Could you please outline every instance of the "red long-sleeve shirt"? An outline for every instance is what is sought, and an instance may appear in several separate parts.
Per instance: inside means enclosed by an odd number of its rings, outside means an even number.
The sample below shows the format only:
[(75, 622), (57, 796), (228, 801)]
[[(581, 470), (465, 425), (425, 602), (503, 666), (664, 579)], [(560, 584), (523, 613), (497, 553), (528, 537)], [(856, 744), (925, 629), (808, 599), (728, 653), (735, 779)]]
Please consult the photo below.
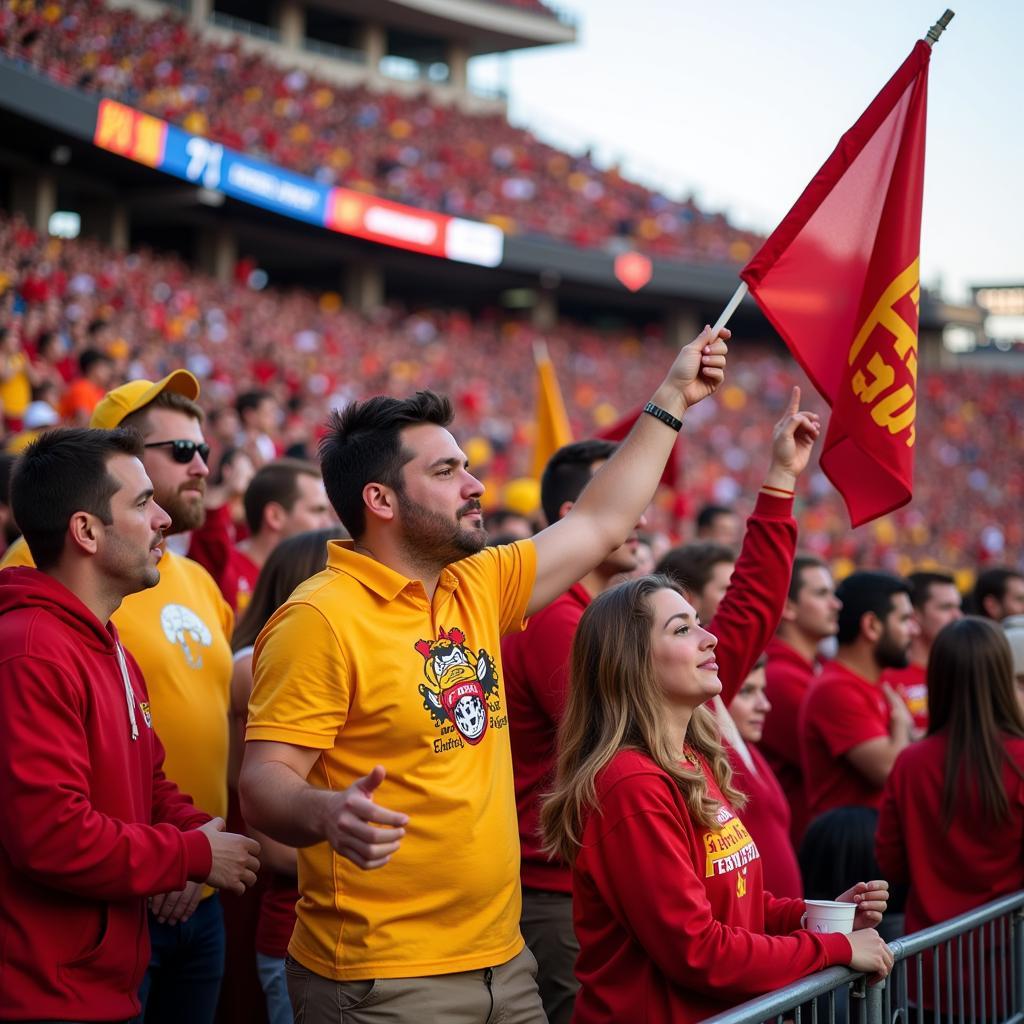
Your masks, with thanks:
[(209, 819), (163, 775), (163, 749), (150, 724), (148, 700), (139, 667), (126, 651), (125, 664), (135, 721), (134, 728), (113, 625), (103, 626), (70, 590), (37, 569), (20, 567), (0, 570), (0, 999), (0, 1019), (122, 1020), (138, 1013), (136, 993), (148, 963), (149, 947), (145, 897), (182, 888), (187, 880), (203, 880), (209, 873), (213, 858), (207, 836), (194, 830)]
[[(579, 583), (531, 618), (525, 631), (502, 638), (502, 651), (522, 854), (522, 884), (546, 891), (571, 893), (571, 872), (565, 864), (549, 860), (542, 850), (539, 832), (539, 799), (552, 785), (556, 760), (556, 735), (568, 695), (568, 663), (575, 630), (591, 598)], [(791, 500), (761, 493), (747, 524), (743, 544), (728, 590), (708, 628), (718, 639), (716, 652), (724, 702), (730, 702), (777, 627), (787, 593), (797, 534)]]
[(678, 787), (644, 753), (621, 750), (597, 779), (597, 806), (588, 817), (573, 872), (574, 927), (581, 946), (575, 972), (582, 986), (575, 1003), (574, 1024), (610, 1024), (633, 1019), (648, 1024), (684, 1024), (699, 1021), (755, 995), (774, 990), (830, 965), (849, 963), (853, 951), (845, 935), (817, 935), (798, 928), (804, 901), (776, 899), (764, 890), (760, 852), (741, 821), (724, 800), (707, 765), (702, 764), (710, 795), (723, 802), (716, 831), (694, 824)]
[[(1010, 819), (997, 825), (986, 821), (979, 800), (971, 787), (960, 794), (948, 832), (943, 826), (942, 805), (947, 738), (940, 732), (909, 746), (898, 757), (883, 792), (876, 841), (877, 862), (891, 881), (911, 883), (906, 905), (906, 931), (913, 932), (960, 914), (996, 898), (1024, 888), (1024, 776), (1024, 740), (1005, 737), (1005, 750), (1019, 772), (1009, 763), (1004, 763), (1003, 778), (1010, 805)], [(965, 762), (959, 767), (970, 779), (973, 767)]]
[(809, 820), (800, 750), (799, 719), (801, 705), (808, 690), (817, 677), (817, 667), (787, 644), (775, 636), (766, 647), (766, 695), (773, 708), (766, 719), (760, 746), (786, 797), (791, 815), (790, 834), (793, 846), (798, 847)]
[(747, 748), (754, 766), (752, 772), (735, 749), (727, 746), (733, 773), (733, 785), (748, 796), (748, 802), (743, 809), (743, 821), (760, 851), (765, 889), (778, 897), (801, 898), (803, 894), (802, 880), (796, 854), (790, 838), (790, 811), (784, 792), (765, 758), (754, 745), (748, 743)]

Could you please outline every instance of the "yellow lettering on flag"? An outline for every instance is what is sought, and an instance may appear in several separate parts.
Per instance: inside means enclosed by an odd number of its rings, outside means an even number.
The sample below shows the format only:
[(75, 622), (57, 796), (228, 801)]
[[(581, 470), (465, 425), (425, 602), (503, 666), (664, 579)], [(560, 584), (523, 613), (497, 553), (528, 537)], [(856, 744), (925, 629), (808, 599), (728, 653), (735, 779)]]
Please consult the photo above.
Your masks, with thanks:
[[(870, 406), (871, 420), (894, 436), (908, 430), (906, 445), (911, 448), (915, 442), (917, 352), (918, 342), (917, 331), (896, 309), (897, 304), (908, 295), (917, 311), (920, 302), (919, 260), (915, 259), (910, 266), (896, 276), (884, 291), (858, 332), (850, 348), (848, 360), (851, 367), (860, 360), (861, 366), (851, 375), (851, 388), (861, 402)], [(876, 327), (880, 327), (890, 335), (891, 351), (886, 352), (876, 349), (861, 357), (868, 339), (872, 337)], [(904, 363), (913, 382), (896, 385), (896, 369), (887, 359), (893, 355)]]

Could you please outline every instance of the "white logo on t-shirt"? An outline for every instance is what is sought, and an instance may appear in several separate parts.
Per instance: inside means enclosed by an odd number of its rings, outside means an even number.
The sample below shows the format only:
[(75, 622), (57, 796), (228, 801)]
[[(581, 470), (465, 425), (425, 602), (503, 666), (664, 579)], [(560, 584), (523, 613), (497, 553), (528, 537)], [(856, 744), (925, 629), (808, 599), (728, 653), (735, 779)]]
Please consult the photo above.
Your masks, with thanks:
[(210, 630), (200, 617), (188, 607), (176, 604), (169, 604), (164, 606), (161, 613), (161, 626), (168, 641), (181, 647), (188, 665), (198, 670), (203, 664), (201, 652), (193, 649), (200, 647), (210, 647), (212, 643), (212, 635)]

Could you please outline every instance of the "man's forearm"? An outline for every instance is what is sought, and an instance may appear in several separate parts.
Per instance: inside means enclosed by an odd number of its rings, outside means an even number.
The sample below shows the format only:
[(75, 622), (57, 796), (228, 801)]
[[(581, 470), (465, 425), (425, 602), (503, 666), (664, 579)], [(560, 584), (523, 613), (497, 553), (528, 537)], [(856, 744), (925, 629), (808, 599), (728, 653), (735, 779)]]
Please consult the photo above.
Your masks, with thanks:
[(296, 847), (310, 846), (324, 840), (323, 819), (326, 802), (331, 792), (310, 785), (289, 766), (279, 762), (266, 762), (255, 765), (244, 765), (240, 779), (240, 797), (243, 815), (251, 826), (281, 843)]

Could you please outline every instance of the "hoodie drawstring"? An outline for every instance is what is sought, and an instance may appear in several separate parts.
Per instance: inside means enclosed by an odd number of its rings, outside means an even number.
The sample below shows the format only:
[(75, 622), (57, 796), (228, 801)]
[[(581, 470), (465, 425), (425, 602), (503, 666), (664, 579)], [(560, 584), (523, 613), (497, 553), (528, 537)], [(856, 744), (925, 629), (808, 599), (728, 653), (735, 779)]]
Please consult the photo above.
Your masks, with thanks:
[(119, 643), (115, 643), (115, 648), (124, 684), (129, 717), (131, 728), (131, 740), (136, 741), (139, 735), (135, 707), (135, 695), (132, 688), (123, 651)]

